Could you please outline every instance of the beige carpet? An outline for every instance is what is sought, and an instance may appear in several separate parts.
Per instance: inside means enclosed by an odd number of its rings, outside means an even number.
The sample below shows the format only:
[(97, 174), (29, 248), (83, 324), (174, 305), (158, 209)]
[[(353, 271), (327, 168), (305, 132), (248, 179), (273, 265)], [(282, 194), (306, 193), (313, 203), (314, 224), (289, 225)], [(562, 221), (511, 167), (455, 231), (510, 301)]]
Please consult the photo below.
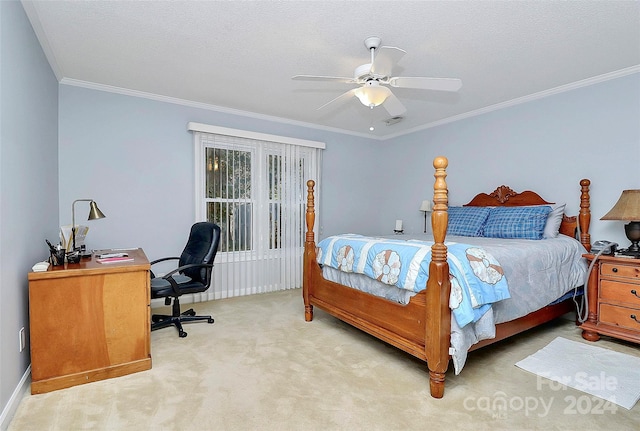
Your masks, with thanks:
[[(575, 390), (544, 384), (532, 374), (515, 367), (515, 363), (541, 348), (558, 336), (581, 342), (580, 332), (571, 321), (562, 319), (496, 345), (471, 353), (467, 365), (459, 376), (448, 372), (445, 396), (442, 400), (431, 399), (428, 390), (428, 375), (425, 364), (317, 310), (314, 322), (304, 322), (301, 290), (296, 290), (196, 304), (196, 311), (213, 313), (216, 324), (197, 323), (185, 326), (189, 336), (180, 340), (174, 327), (152, 332), (153, 369), (145, 372), (24, 398), (10, 425), (9, 430), (323, 430), (502, 430), (534, 429), (555, 430), (615, 430), (636, 429), (640, 416), (640, 403), (632, 409), (603, 410), (595, 398)], [(639, 346), (606, 338), (598, 342), (598, 346), (640, 357)]]

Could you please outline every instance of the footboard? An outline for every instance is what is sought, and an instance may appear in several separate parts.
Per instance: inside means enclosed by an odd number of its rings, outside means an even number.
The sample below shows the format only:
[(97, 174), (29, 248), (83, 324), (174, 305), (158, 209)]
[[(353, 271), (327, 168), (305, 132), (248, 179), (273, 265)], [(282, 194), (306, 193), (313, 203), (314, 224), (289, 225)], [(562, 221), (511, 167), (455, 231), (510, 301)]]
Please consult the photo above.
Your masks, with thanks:
[(445, 179), (448, 160), (443, 157), (437, 157), (433, 164), (435, 169), (434, 204), (432, 215), (432, 225), (434, 236), (427, 289), (414, 296), (407, 305), (402, 305), (328, 281), (324, 279), (317, 261), (314, 232), (315, 216), (314, 181), (308, 181), (304, 259), (303, 295), (306, 321), (313, 320), (313, 307), (316, 306), (336, 317), (394, 346), (427, 362), (429, 368), (431, 396), (441, 398), (444, 393), (445, 374), (448, 367), (451, 319), (449, 304), (450, 289), (447, 256), (447, 249), (444, 243), (448, 219), (447, 213), (448, 193)]

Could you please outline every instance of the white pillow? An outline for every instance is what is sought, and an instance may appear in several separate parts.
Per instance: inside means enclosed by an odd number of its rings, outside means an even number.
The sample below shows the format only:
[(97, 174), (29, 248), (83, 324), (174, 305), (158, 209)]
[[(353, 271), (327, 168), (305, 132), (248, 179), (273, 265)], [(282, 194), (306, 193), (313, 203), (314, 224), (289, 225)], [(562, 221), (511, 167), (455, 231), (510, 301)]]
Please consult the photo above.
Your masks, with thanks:
[(552, 210), (548, 215), (547, 219), (543, 233), (543, 238), (554, 238), (558, 237), (559, 233), (559, 229), (562, 221), (566, 204), (552, 206)]

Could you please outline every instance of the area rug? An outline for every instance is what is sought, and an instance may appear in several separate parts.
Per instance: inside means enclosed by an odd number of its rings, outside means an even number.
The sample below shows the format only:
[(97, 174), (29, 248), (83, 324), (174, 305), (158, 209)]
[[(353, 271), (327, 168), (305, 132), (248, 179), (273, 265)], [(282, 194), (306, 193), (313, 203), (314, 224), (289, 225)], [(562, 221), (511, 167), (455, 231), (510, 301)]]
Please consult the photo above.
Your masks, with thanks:
[[(563, 385), (567, 386), (614, 403), (627, 409), (631, 409), (640, 398), (640, 357), (633, 356), (617, 352), (589, 344), (569, 340), (558, 337), (545, 347), (514, 365), (520, 368), (557, 383), (546, 382), (561, 390)], [(539, 381), (539, 385), (544, 384)]]

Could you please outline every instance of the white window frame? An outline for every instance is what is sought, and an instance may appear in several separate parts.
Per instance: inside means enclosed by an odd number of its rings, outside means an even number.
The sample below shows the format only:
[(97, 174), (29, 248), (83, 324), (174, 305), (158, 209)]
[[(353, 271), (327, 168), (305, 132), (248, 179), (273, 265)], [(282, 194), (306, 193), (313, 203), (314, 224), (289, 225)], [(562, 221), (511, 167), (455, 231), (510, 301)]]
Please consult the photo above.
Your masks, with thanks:
[[(255, 132), (197, 123), (188, 122), (188, 131), (220, 135), (301, 146), (321, 149), (325, 149), (326, 145), (322, 142)], [(195, 212), (196, 221), (203, 221), (207, 219), (206, 206), (207, 201), (203, 198), (205, 191), (206, 162), (205, 157), (206, 148), (225, 148), (225, 144), (203, 145), (200, 139), (194, 138)], [(232, 260), (229, 255), (233, 254), (234, 261), (247, 261), (257, 259), (260, 251), (257, 243), (259, 240), (255, 228), (251, 235), (252, 246), (250, 251), (235, 251), (218, 253), (218, 257), (221, 262)], [(263, 168), (266, 154), (276, 154), (276, 151), (257, 151), (251, 145), (228, 145), (229, 148), (238, 149), (245, 148), (252, 153), (252, 165), (257, 162), (257, 172), (267, 172)], [(265, 180), (258, 175), (252, 175), (252, 199), (255, 199), (253, 193), (261, 189), (262, 184)], [(252, 223), (262, 223), (256, 215), (259, 209), (255, 203), (252, 207)], [(316, 222), (314, 226), (314, 230), (317, 238), (318, 233), (319, 221), (318, 213), (316, 213)], [(319, 194), (316, 190), (315, 196), (317, 205), (319, 201)], [(275, 253), (278, 249), (265, 251)]]
[[(259, 179), (253, 174), (254, 170), (253, 165), (259, 160), (259, 152), (254, 147), (247, 145), (233, 145), (221, 143), (211, 144), (201, 144), (201, 170), (202, 174), (200, 180), (196, 179), (196, 184), (201, 186), (201, 194), (196, 196), (196, 221), (202, 221), (207, 220), (207, 204), (217, 200), (204, 198), (205, 186), (205, 176), (207, 160), (204, 156), (207, 148), (213, 148), (244, 151), (250, 153), (252, 166), (251, 185), (251, 199), (248, 200), (252, 203), (252, 224), (256, 222), (256, 198), (254, 193), (259, 190)], [(249, 251), (230, 251), (224, 252), (220, 251), (219, 254), (223, 255), (227, 253), (235, 253), (243, 259), (252, 259), (257, 249), (257, 242), (255, 236), (252, 231), (251, 240), (251, 246)]]

